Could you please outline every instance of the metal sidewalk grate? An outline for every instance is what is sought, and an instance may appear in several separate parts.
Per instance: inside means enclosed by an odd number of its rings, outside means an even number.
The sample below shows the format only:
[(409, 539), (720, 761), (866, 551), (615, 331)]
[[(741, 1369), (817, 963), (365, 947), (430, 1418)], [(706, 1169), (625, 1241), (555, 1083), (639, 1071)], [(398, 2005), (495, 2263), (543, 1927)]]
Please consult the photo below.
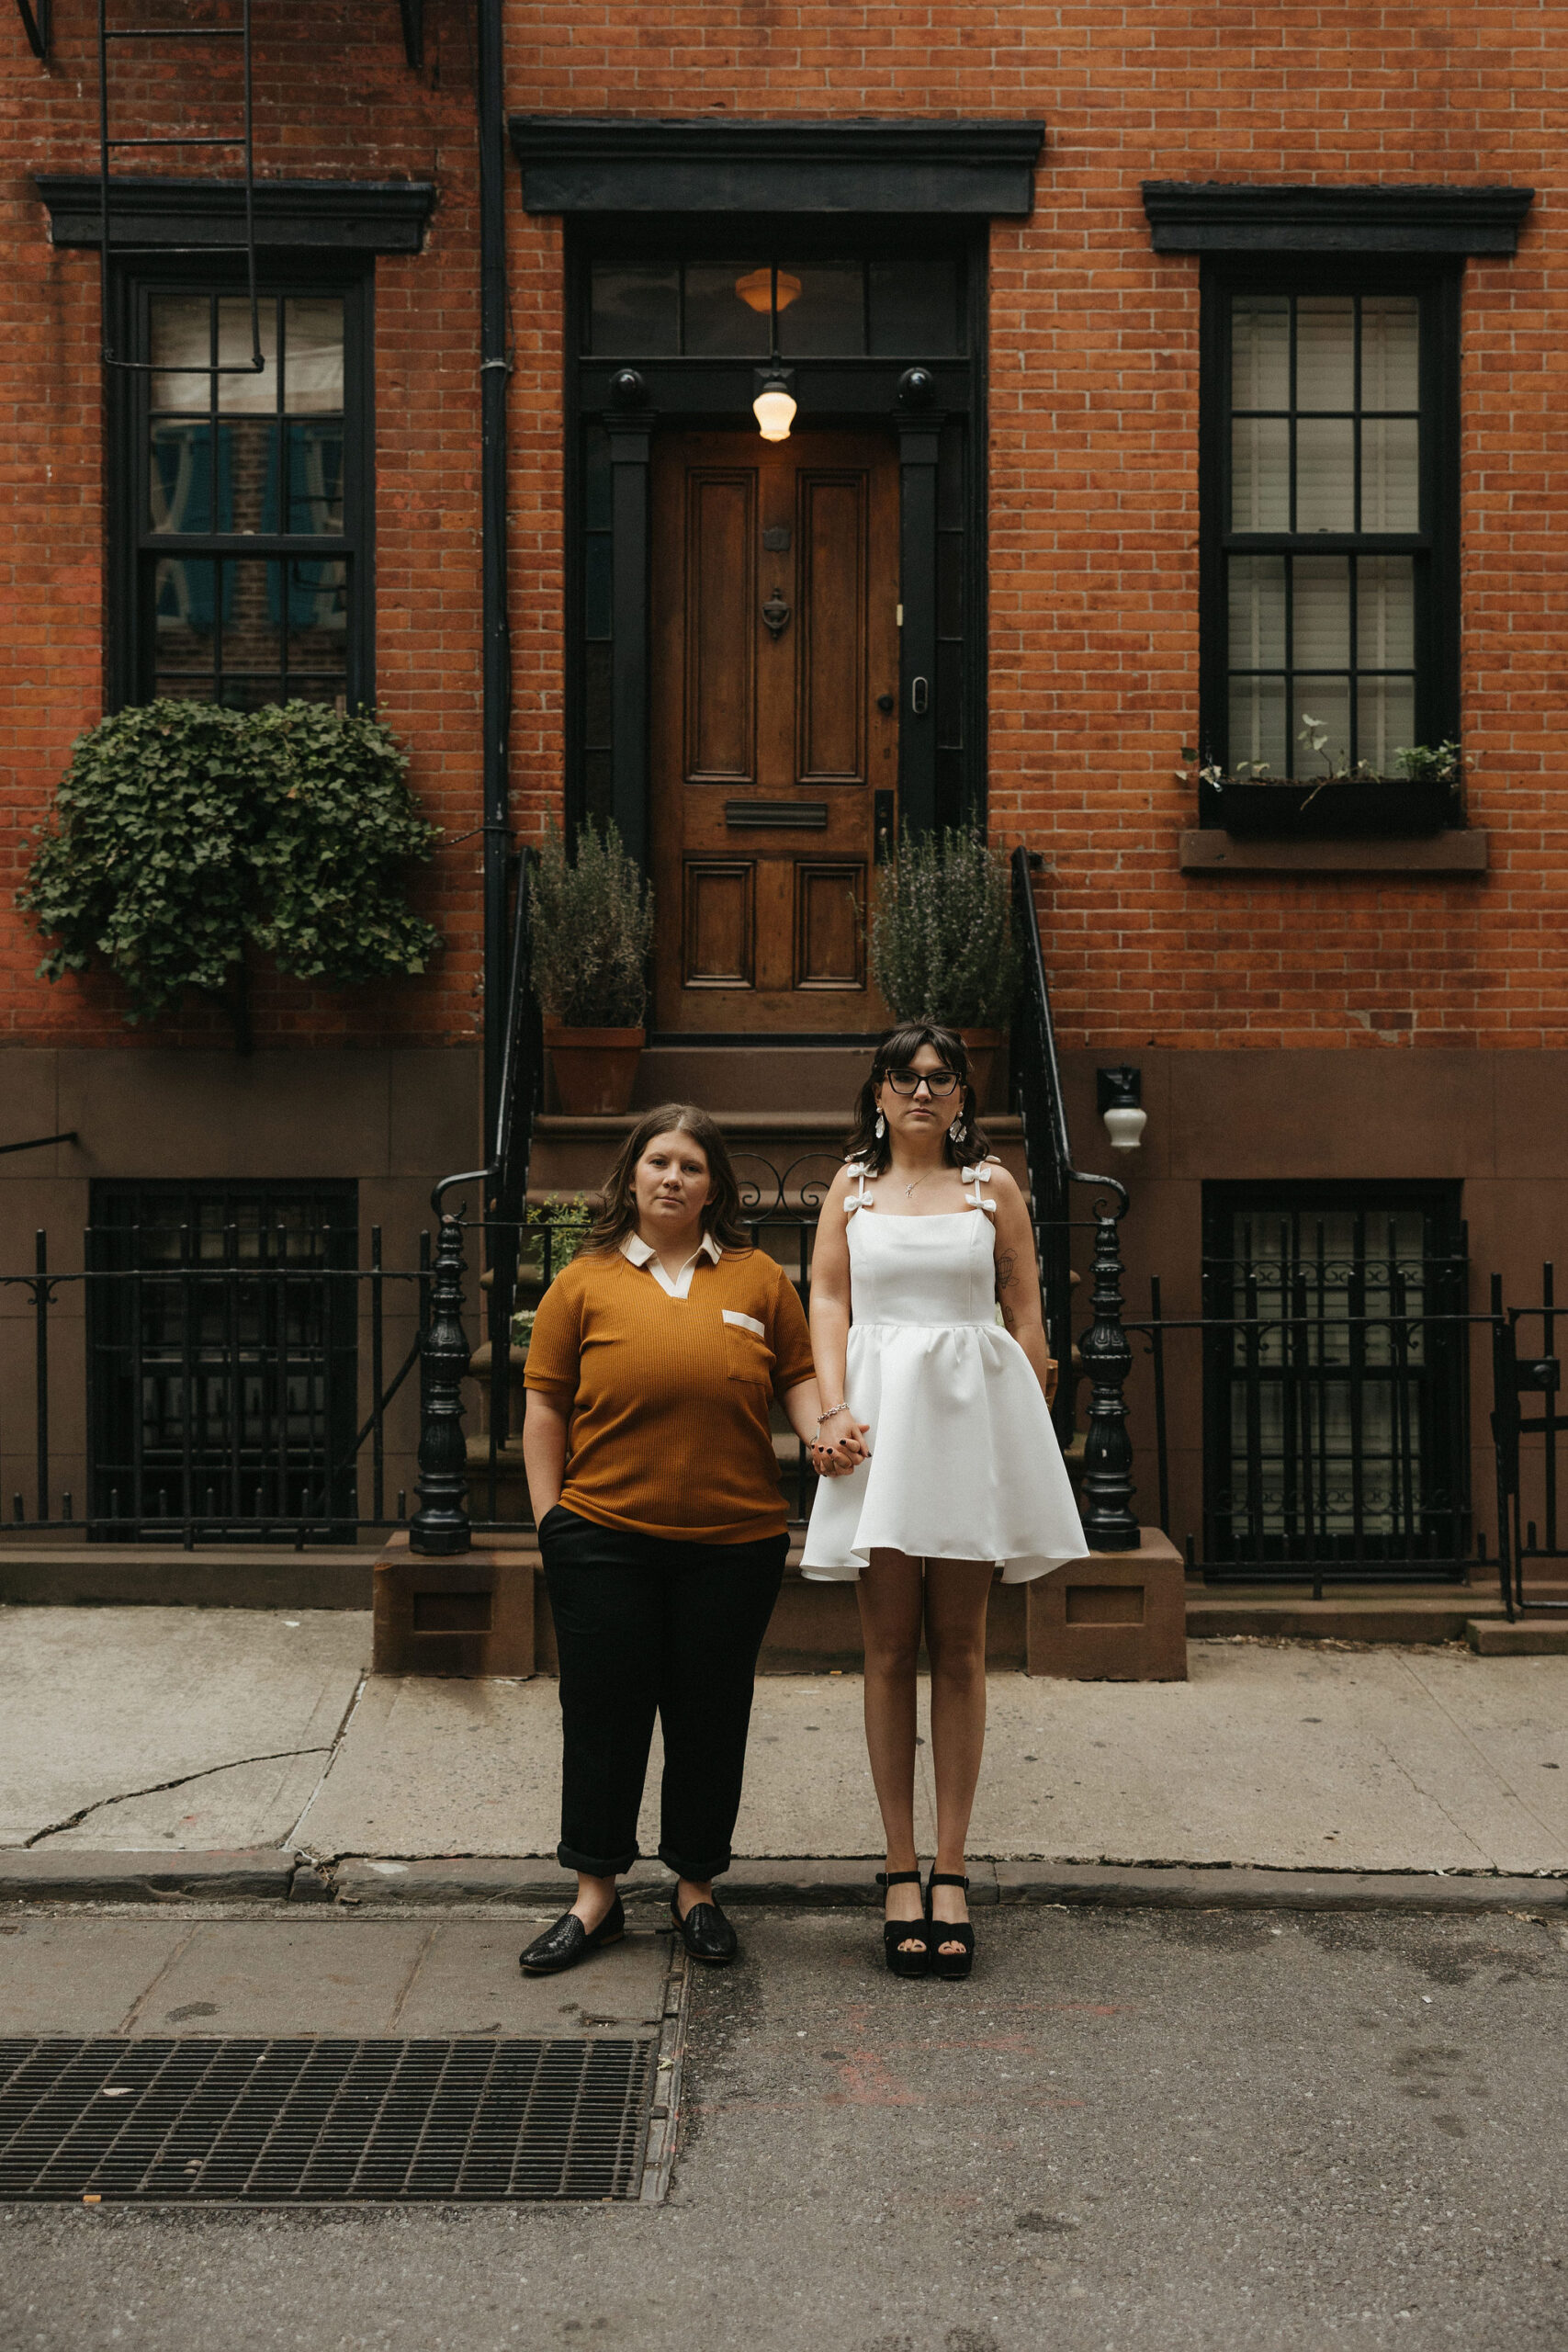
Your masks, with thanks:
[(266, 2203), (478, 2201), (636, 2198), (640, 2187), (658, 2048), (656, 2039), (99, 2039), (0, 2038), (0, 2200)]

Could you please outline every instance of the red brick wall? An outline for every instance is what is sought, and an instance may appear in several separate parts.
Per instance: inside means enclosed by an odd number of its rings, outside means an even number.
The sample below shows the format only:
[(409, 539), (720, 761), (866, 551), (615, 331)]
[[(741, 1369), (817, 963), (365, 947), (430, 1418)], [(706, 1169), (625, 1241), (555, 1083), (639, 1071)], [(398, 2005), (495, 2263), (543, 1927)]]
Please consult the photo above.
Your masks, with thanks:
[[(1568, 73), (1568, 0), (1506, 10), (1450, 6), (1074, 6), (684, 0), (510, 0), (508, 101), (514, 108), (637, 113), (1040, 115), (1048, 128), (1035, 216), (992, 232), (990, 797), (998, 836), (1028, 839), (1055, 869), (1043, 907), (1064, 1041), (1114, 1046), (1565, 1044), (1563, 767), (1554, 685), (1562, 609), (1556, 426), (1565, 365), (1553, 141)], [(1492, 828), (1492, 872), (1478, 879), (1184, 877), (1176, 853), (1192, 796), (1172, 775), (1197, 723), (1196, 261), (1153, 255), (1137, 192), (1142, 178), (1524, 182), (1540, 191), (1517, 258), (1468, 265), (1463, 305), (1464, 725), (1472, 821)], [(403, 66), (392, 0), (354, 4), (259, 12), (262, 169), (436, 178), (443, 195), (426, 255), (378, 265), (378, 666), (383, 710), (414, 744), (416, 780), (434, 815), (457, 833), (479, 821), (478, 475), (470, 9), (434, 0), (423, 76)], [(58, 62), (47, 75), (6, 33), (3, 231), (17, 265), (0, 275), (17, 519), (0, 714), (16, 764), (0, 812), (0, 1039), (105, 1042), (123, 1035), (111, 989), (34, 983), (37, 949), (7, 905), (19, 829), (38, 813), (76, 729), (100, 708), (101, 469), (94, 259), (50, 253), (28, 173), (89, 160), (93, 85), (86, 0), (59, 0)], [(560, 785), (560, 224), (525, 218), (513, 192), (509, 224), (517, 368), (511, 392), (514, 805), (520, 828), (536, 831)], [(260, 1008), (263, 1041), (463, 1037), (477, 1019), (478, 842), (444, 852), (430, 897), (450, 941), (434, 981), (344, 1000), (268, 985)]]
[[(423, 256), (384, 256), (376, 263), (377, 676), (381, 712), (413, 749), (412, 777), (430, 816), (456, 836), (480, 817), (478, 316), (472, 9), (465, 0), (435, 0), (427, 9), (425, 70), (415, 75), (404, 62), (395, 0), (321, 0), (309, 10), (256, 9), (256, 167), (259, 175), (434, 180), (440, 197)], [(101, 976), (49, 987), (34, 978), (40, 945), (11, 902), (27, 861), (27, 830), (41, 817), (75, 735), (103, 713), (105, 619), (103, 435), (96, 253), (51, 249), (34, 171), (96, 169), (95, 12), (90, 0), (58, 0), (53, 62), (33, 61), (13, 15), (0, 33), (0, 347), (6, 352), (0, 457), (11, 514), (0, 556), (10, 610), (0, 640), (0, 1044), (220, 1043), (230, 1035), (223, 1013), (193, 1001), (183, 1021), (128, 1033), (118, 989)], [(442, 852), (417, 888), (447, 941), (430, 979), (348, 993), (321, 991), (258, 975), (256, 1042), (373, 1045), (472, 1038), (479, 1023), (479, 854), (475, 840)], [(119, 129), (202, 129), (206, 92), (191, 88), (185, 51), (121, 51), (128, 96)], [(172, 21), (178, 0), (118, 0), (119, 23)]]

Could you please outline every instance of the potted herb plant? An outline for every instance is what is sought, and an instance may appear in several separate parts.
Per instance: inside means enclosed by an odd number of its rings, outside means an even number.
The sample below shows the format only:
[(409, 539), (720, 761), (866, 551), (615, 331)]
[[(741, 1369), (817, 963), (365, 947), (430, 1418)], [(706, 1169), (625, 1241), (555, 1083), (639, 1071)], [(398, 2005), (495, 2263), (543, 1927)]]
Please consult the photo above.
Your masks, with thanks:
[(529, 880), (533, 981), (544, 1015), (544, 1041), (550, 1055), (560, 1109), (573, 1114), (619, 1114), (629, 1107), (645, 1036), (646, 973), (652, 935), (653, 909), (650, 887), (611, 821), (602, 834), (590, 824), (579, 831), (570, 852), (561, 831), (552, 822)]
[(1020, 969), (1008, 862), (977, 828), (961, 827), (918, 834), (905, 828), (896, 855), (878, 870), (871, 933), (871, 966), (874, 981), (897, 1021), (939, 1023), (960, 1032), (971, 1057), (977, 1106), (985, 1109), (1018, 985)]
[(1230, 773), (1213, 765), (1200, 769), (1200, 798), (1202, 819), (1238, 836), (1259, 838), (1328, 838), (1431, 834), (1462, 821), (1461, 747), (1455, 742), (1402, 748), (1394, 752), (1399, 774), (1384, 776), (1365, 761), (1350, 765), (1343, 753), (1336, 754), (1324, 722), (1304, 714), (1297, 739), (1303, 760), (1322, 763), (1322, 774), (1290, 779), (1272, 776), (1267, 762), (1242, 762)]

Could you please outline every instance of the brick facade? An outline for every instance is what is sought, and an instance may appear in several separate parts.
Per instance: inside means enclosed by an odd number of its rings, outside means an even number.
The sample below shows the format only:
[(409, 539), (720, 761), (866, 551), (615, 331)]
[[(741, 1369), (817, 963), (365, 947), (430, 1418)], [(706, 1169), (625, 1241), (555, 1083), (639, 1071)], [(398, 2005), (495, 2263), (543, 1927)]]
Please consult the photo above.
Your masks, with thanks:
[[(1096, 7), (639, 7), (511, 6), (508, 101), (535, 112), (1039, 115), (1048, 127), (1033, 218), (991, 231), (989, 791), (993, 829), (1045, 853), (1050, 956), (1063, 1041), (1097, 1046), (1552, 1046), (1568, 1036), (1551, 678), (1562, 566), (1554, 558), (1557, 352), (1551, 142), (1568, 9), (1391, 11), (1361, 5), (1192, 12), (1162, 0), (1108, 17)], [(1143, 178), (1522, 183), (1540, 191), (1516, 258), (1471, 260), (1463, 282), (1463, 718), (1472, 822), (1491, 830), (1491, 871), (1455, 878), (1188, 875), (1176, 863), (1192, 790), (1173, 775), (1196, 728), (1198, 262), (1153, 253), (1137, 191)], [(422, 74), (403, 63), (393, 8), (340, 6), (259, 23), (258, 164), (262, 173), (434, 179), (440, 202), (423, 254), (381, 259), (376, 273), (378, 692), (383, 711), (410, 739), (426, 807), (455, 835), (477, 820), (479, 552), (471, 22), (456, 0), (436, 0)], [(9, 887), (74, 732), (101, 708), (103, 469), (95, 255), (50, 250), (31, 171), (91, 167), (94, 72), (86, 12), (63, 2), (51, 68), (7, 41), (5, 318), (13, 492), (3, 867)], [(561, 763), (561, 231), (510, 201), (508, 217), (517, 368), (511, 390), (514, 810), (524, 834), (558, 800)], [(471, 842), (445, 850), (423, 892), (449, 943), (431, 981), (346, 1000), (269, 982), (256, 1008), (262, 1043), (367, 1044), (471, 1038), (477, 1019), (478, 855)], [(108, 986), (42, 987), (7, 886), (0, 910), (0, 1037), (105, 1045), (123, 1035)], [(163, 1041), (217, 1042), (220, 1021), (197, 1007)]]

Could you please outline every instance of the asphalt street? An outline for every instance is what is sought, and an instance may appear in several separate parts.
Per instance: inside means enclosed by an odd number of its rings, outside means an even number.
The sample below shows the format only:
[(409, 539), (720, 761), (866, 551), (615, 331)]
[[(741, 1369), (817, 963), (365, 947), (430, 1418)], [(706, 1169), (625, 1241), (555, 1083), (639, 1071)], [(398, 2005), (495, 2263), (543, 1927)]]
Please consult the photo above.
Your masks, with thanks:
[[(743, 1964), (699, 1976), (693, 1992), (682, 2143), (666, 2205), (306, 2212), (0, 2209), (0, 2342), (10, 2352), (253, 2352), (294, 2346), (307, 2352), (509, 2352), (513, 2346), (629, 2346), (639, 2352), (1339, 2352), (1339, 2346), (1528, 2352), (1565, 2343), (1561, 2152), (1568, 2128), (1568, 1954), (1562, 1928), (1525, 1913), (1472, 1918), (1015, 1908), (982, 1914), (980, 1970), (968, 1986), (896, 1984), (880, 1969), (874, 1919), (854, 1911), (748, 1915)], [(320, 1926), (321, 1957), (358, 1951), (330, 1916)], [(591, 2004), (591, 1968), (570, 1989)]]

